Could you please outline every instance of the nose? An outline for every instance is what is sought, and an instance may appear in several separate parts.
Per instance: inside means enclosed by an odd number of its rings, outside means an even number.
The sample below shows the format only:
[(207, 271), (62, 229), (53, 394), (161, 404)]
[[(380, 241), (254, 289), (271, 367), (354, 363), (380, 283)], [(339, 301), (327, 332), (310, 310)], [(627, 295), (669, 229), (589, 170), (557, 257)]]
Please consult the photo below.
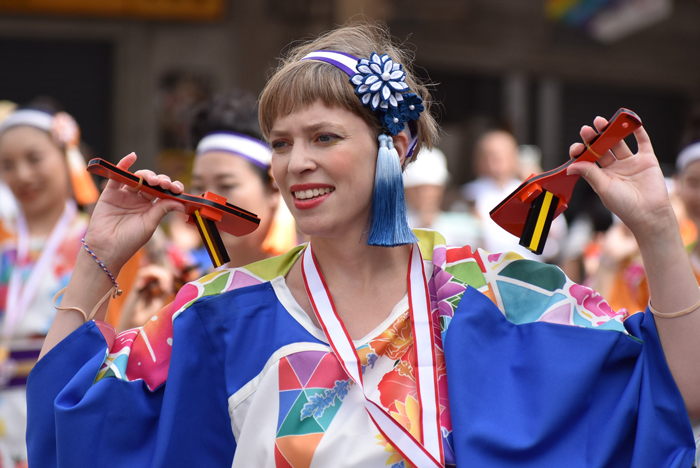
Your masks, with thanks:
[(316, 166), (311, 150), (305, 145), (301, 145), (297, 144), (292, 147), (289, 155), (288, 172), (295, 174), (300, 174), (306, 172), (313, 171), (316, 167)]
[(31, 181), (35, 174), (29, 164), (23, 161), (19, 161), (15, 166), (12, 176), (15, 181), (21, 183), (25, 183)]

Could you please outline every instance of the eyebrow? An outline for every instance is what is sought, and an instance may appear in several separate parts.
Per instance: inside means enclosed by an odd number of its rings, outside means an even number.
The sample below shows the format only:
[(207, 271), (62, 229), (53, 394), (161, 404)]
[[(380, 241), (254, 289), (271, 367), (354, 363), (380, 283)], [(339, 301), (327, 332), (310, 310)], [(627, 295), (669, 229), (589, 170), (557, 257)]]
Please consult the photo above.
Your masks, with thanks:
[[(321, 121), (319, 122), (303, 125), (302, 124), (301, 130), (306, 133), (311, 133), (317, 131), (322, 128), (331, 127), (334, 129), (338, 128), (339, 124), (335, 122), (327, 121)], [(276, 130), (273, 128), (270, 133), (271, 136), (278, 135), (283, 135), (289, 132)]]

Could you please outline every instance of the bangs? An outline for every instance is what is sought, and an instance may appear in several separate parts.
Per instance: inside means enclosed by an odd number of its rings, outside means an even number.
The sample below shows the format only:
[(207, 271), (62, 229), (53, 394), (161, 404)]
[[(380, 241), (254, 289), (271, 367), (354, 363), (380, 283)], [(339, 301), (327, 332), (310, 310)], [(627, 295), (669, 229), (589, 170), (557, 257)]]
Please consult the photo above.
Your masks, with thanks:
[(329, 108), (342, 108), (360, 116), (373, 128), (380, 128), (378, 119), (364, 107), (355, 92), (348, 75), (331, 64), (308, 60), (288, 64), (283, 73), (277, 73), (268, 83), (261, 96), (259, 109), (260, 125), (264, 136), (267, 140), (274, 123), (279, 117), (286, 116), (306, 108), (319, 100)]
[(260, 126), (264, 136), (268, 141), (274, 123), (277, 119), (302, 110), (319, 101), (329, 108), (345, 109), (362, 118), (377, 136), (385, 131), (378, 112), (372, 111), (370, 106), (363, 106), (348, 75), (330, 63), (314, 60), (302, 60), (305, 56), (314, 51), (338, 51), (358, 57), (370, 57), (373, 52), (390, 56), (394, 63), (402, 65), (406, 74), (405, 80), (411, 91), (421, 97), (425, 109), (415, 122), (417, 141), (413, 154), (417, 155), (422, 147), (431, 148), (438, 138), (439, 130), (434, 117), (431, 113), (431, 100), (430, 93), (424, 83), (412, 71), (413, 54), (402, 44), (395, 44), (384, 23), (364, 22), (349, 24), (292, 47), (282, 60), (265, 86), (260, 96), (259, 117)]

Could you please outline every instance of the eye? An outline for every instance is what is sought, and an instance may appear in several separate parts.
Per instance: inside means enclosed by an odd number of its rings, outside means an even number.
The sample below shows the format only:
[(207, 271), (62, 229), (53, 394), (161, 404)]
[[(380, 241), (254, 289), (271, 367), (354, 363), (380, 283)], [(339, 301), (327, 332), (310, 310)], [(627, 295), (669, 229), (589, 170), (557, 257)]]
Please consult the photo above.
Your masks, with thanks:
[(218, 187), (219, 190), (224, 191), (230, 191), (235, 189), (239, 187), (239, 184), (223, 184)]
[(325, 134), (321, 134), (317, 137), (317, 141), (321, 143), (330, 143), (340, 139), (340, 137), (334, 134), (324, 133)]
[(29, 162), (33, 164), (39, 163), (43, 159), (41, 154), (36, 152), (31, 152), (28, 157)]
[(284, 148), (288, 146), (287, 142), (283, 140), (276, 140), (271, 143), (271, 147), (273, 151), (280, 151), (284, 149)]

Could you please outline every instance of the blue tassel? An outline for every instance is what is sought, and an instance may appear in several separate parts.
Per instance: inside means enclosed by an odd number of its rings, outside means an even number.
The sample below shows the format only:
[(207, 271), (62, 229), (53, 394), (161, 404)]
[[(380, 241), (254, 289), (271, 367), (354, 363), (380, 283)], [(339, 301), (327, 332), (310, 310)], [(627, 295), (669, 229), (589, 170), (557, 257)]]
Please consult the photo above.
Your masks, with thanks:
[(392, 137), (382, 133), (379, 137), (379, 146), (371, 211), (371, 224), (367, 245), (390, 247), (414, 243), (418, 241), (408, 224), (407, 213), (400, 160), (398, 153), (394, 147)]

